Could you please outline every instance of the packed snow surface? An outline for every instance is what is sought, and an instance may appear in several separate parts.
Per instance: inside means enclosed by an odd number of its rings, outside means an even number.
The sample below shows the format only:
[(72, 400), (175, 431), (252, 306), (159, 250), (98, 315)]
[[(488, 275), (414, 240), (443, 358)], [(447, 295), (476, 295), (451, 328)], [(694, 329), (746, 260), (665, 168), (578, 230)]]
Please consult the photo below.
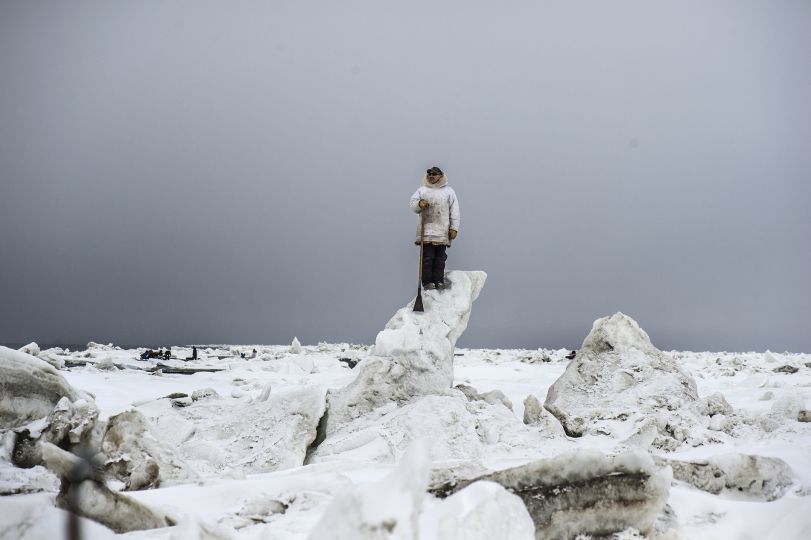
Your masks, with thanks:
[[(128, 539), (218, 538), (303, 540), (313, 538), (530, 539), (537, 529), (520, 498), (496, 473), (584, 451), (593, 456), (584, 465), (528, 466), (545, 482), (577, 482), (600, 474), (635, 471), (667, 479), (666, 505), (646, 537), (680, 539), (811, 539), (811, 424), (807, 420), (811, 396), (811, 354), (658, 351), (632, 318), (586, 342), (572, 361), (565, 350), (458, 349), (454, 346), (470, 314), (456, 305), (474, 301), (473, 272), (458, 276), (449, 291), (426, 291), (426, 308), (456, 293), (447, 326), (423, 356), (411, 356), (408, 340), (383, 337), (376, 345), (337, 344), (198, 346), (198, 360), (191, 361), (191, 347), (173, 347), (171, 360), (139, 359), (144, 351), (92, 343), (82, 352), (26, 346), (27, 353), (0, 348), (0, 362), (18, 362), (0, 371), (5, 419), (0, 438), (0, 538), (39, 539), (61, 538), (68, 514), (55, 506), (59, 487), (58, 473), (40, 465), (28, 469), (13, 466), (17, 437), (45, 437), (57, 432), (70, 444), (71, 430), (106, 448), (107, 488), (165, 516), (174, 526), (128, 532)], [(424, 362), (422, 378), (444, 377), (431, 392), (391, 394), (365, 410), (345, 415), (326, 432), (323, 418), (329, 399), (356, 383), (364, 365), (392, 362)], [(573, 437), (543, 405), (554, 385), (560, 399), (571, 399), (570, 388), (590, 396), (583, 409), (573, 415), (575, 404), (558, 401), (559, 413), (580, 417), (582, 429)], [(438, 479), (463, 481), (466, 487), (441, 500), (426, 489)], [(82, 518), (83, 539), (106, 539), (121, 536), (99, 523)], [(383, 332), (394, 332), (409, 320), (415, 314), (399, 312)], [(661, 408), (644, 401), (646, 392), (662, 397)], [(616, 538), (646, 538), (630, 528)], [(13, 396), (30, 388), (35, 393), (16, 402)], [(91, 435), (83, 422), (99, 421)], [(569, 372), (582, 365), (576, 383)]]

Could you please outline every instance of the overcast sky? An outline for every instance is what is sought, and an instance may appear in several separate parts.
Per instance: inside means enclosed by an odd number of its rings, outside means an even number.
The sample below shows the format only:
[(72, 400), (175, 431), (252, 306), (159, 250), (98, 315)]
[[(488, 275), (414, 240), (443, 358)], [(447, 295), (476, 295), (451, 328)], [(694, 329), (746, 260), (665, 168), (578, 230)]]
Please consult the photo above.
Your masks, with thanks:
[(406, 205), (428, 166), (439, 165), (461, 201), (462, 225), (448, 259), (448, 269), (485, 270), (489, 276), (459, 347), (578, 347), (597, 318), (620, 310), (636, 319), (661, 349), (811, 351), (811, 3), (806, 0), (511, 2), (196, 1), (0, 2), (0, 342), (81, 343), (91, 340), (123, 344), (250, 343), (372, 342), (389, 318), (414, 295), (417, 283), (416, 217)]

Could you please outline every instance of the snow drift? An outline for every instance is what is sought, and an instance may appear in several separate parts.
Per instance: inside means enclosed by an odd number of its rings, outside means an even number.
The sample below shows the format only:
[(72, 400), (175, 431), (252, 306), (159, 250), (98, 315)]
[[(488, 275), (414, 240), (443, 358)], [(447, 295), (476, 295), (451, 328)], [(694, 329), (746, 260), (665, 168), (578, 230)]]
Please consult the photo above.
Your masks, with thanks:
[[(217, 397), (212, 390), (204, 400), (201, 394), (187, 406), (175, 408), (165, 404), (151, 406), (159, 408), (149, 430), (159, 440), (171, 445), (177, 458), (202, 475), (220, 474), (229, 469), (245, 474), (269, 472), (303, 465), (309, 445), (315, 440), (317, 427), (325, 409), (325, 391), (317, 387), (290, 389), (273, 394), (267, 385), (257, 398), (249, 402)], [(185, 472), (178, 477), (179, 470), (175, 464), (169, 471), (178, 471), (169, 477), (178, 480), (189, 477)], [(145, 414), (150, 417), (150, 405), (144, 406)]]
[(533, 523), (522, 501), (499, 485), (491, 482), (476, 482), (443, 501), (435, 501), (427, 495), (430, 460), (429, 452), (423, 443), (417, 442), (408, 449), (395, 470), (381, 480), (360, 485), (337, 496), (307, 537), (311, 540), (327, 538), (334, 540), (412, 540), (418, 538), (422, 540), (460, 540), (468, 538), (508, 538), (512, 540), (530, 540), (535, 537)]
[(434, 461), (463, 460), (477, 460), (488, 456), (535, 452), (544, 447), (545, 433), (526, 426), (501, 404), (493, 405), (483, 401), (470, 401), (460, 392), (453, 390), (442, 396), (423, 396), (401, 406), (391, 404), (341, 427), (324, 440), (309, 456), (308, 462), (313, 463), (338, 458), (389, 463), (398, 461), (411, 443), (423, 437), (431, 437), (431, 456)]

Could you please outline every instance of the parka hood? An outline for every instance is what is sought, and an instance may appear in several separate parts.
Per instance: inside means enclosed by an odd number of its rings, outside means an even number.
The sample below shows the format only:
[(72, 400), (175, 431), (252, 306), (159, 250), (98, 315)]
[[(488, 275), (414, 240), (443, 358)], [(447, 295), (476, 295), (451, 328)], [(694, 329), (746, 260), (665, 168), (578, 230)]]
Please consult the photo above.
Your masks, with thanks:
[(448, 182), (447, 174), (443, 174), (439, 181), (432, 185), (428, 180), (427, 173), (423, 177), (423, 185), (429, 188), (436, 189), (443, 188)]

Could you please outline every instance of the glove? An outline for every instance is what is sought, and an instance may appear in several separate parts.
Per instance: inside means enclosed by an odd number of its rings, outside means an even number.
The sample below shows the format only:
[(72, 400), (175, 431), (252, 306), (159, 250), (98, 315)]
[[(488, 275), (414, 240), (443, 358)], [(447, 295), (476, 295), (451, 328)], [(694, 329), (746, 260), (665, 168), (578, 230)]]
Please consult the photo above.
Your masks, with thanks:
[(449, 236), (450, 240), (453, 240), (457, 237), (458, 231), (453, 229), (449, 229)]
[(420, 199), (418, 206), (422, 209), (429, 207), (429, 203), (428, 201), (424, 199)]

